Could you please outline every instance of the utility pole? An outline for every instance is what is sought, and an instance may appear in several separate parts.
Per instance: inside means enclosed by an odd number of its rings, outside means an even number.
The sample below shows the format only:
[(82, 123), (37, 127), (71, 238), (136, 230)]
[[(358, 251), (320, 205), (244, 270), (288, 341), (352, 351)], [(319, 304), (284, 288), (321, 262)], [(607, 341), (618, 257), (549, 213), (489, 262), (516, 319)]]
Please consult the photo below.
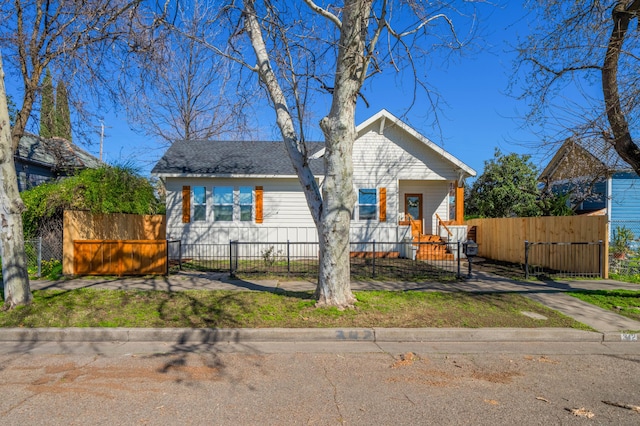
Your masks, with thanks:
[(105, 134), (105, 129), (108, 128), (112, 128), (109, 126), (105, 126), (104, 121), (102, 118), (100, 121), (101, 125), (100, 136), (99, 158), (100, 162), (104, 161), (103, 160), (103, 150)]
[(101, 130), (100, 145), (99, 158), (100, 162), (102, 162), (103, 154), (103, 149), (104, 131), (104, 123), (102, 119), (101, 122)]

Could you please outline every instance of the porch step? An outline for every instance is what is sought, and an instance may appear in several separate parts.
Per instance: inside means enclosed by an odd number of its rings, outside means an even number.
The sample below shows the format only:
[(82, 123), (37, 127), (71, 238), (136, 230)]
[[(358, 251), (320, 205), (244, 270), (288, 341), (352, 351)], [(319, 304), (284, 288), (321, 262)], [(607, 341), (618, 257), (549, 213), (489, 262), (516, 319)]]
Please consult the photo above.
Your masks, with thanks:
[[(443, 244), (418, 244), (418, 249), (416, 255), (416, 260), (454, 260), (454, 255), (447, 251), (447, 246)], [(413, 243), (440, 243), (445, 242), (439, 235), (421, 234), (413, 238)]]

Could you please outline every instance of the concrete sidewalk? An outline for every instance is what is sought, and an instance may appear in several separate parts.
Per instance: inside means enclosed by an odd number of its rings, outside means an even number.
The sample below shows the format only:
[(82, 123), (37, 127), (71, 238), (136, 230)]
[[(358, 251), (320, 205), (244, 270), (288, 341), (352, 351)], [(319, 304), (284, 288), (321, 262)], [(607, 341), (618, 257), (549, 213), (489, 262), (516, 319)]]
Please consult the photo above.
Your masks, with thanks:
[[(584, 338), (617, 341), (637, 341), (637, 334), (626, 331), (640, 332), (640, 323), (563, 294), (569, 291), (586, 290), (606, 290), (621, 289), (640, 290), (640, 285), (608, 280), (589, 280), (542, 282), (520, 282), (481, 272), (474, 272), (472, 278), (465, 281), (449, 283), (377, 281), (352, 283), (352, 290), (379, 290), (458, 291), (476, 293), (519, 293), (577, 320), (598, 331), (596, 337), (585, 332), (578, 332)], [(311, 291), (315, 289), (315, 283), (308, 281), (264, 280), (248, 280), (230, 279), (227, 273), (209, 273), (193, 271), (185, 271), (167, 276), (114, 278), (88, 277), (57, 281), (35, 281), (31, 283), (33, 290), (48, 289), (74, 289), (81, 288), (158, 290), (167, 291), (202, 290), (297, 291)], [(444, 335), (467, 340), (476, 338), (497, 341), (506, 339), (512, 341), (517, 337), (524, 340), (538, 339), (544, 341), (549, 339), (559, 341), (566, 340), (571, 341), (576, 338), (576, 330), (541, 328), (540, 329), (515, 331), (502, 329), (485, 331), (471, 330), (461, 330), (455, 333), (450, 330), (422, 329), (419, 339), (442, 339)], [(252, 332), (260, 338), (301, 339), (300, 332), (264, 331)], [(372, 329), (342, 332), (341, 336), (352, 336), (353, 340), (361, 340), (363, 336), (378, 336), (366, 338), (379, 338), (387, 332)], [(392, 334), (399, 340), (416, 340), (416, 330), (397, 329)], [(321, 339), (327, 331), (311, 330), (305, 332), (306, 338)], [(147, 336), (150, 332), (156, 339), (162, 332), (167, 337), (176, 330), (161, 332), (145, 331)], [(332, 330), (328, 332), (335, 339), (345, 339)], [(127, 331), (127, 339), (141, 331)], [(244, 332), (237, 335), (247, 339), (251, 332)], [(91, 332), (92, 338), (97, 338), (101, 333)], [(57, 333), (58, 339), (65, 333)], [(142, 335), (136, 338), (146, 339)], [(314, 333), (315, 337), (308, 334)]]

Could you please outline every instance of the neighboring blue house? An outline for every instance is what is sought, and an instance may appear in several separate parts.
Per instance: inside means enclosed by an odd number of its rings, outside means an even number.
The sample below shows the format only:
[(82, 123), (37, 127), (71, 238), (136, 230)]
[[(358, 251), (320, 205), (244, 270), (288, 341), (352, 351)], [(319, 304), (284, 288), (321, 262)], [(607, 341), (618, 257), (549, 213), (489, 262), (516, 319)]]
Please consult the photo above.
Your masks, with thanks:
[(618, 227), (626, 227), (632, 230), (636, 237), (640, 239), (640, 178), (628, 163), (621, 158), (609, 143), (601, 139), (577, 142), (569, 138), (560, 148), (540, 175), (539, 180), (548, 185), (556, 193), (570, 193), (571, 207), (579, 214), (606, 215), (610, 222), (610, 235)]
[(20, 141), (18, 150), (14, 156), (15, 166), (18, 179), (19, 192), (21, 192), (51, 180), (70, 175), (85, 168), (97, 168), (103, 165), (101, 161), (66, 139), (58, 138), (45, 139), (31, 134), (25, 134)]

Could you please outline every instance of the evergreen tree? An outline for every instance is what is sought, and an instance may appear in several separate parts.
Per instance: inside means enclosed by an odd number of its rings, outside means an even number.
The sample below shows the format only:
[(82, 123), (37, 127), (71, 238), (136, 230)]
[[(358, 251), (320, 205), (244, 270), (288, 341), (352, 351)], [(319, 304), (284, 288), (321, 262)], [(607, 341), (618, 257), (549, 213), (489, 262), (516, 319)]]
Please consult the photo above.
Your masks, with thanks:
[(485, 162), (485, 167), (484, 171), (473, 184), (465, 204), (469, 215), (485, 217), (523, 217), (540, 216), (542, 212), (538, 203), (539, 195), (537, 178), (538, 172), (536, 166), (531, 160), (529, 155), (520, 155), (515, 153), (503, 154), (497, 148), (494, 153), (494, 158)]
[(47, 69), (42, 85), (40, 124), (40, 136), (44, 138), (51, 138), (54, 134), (55, 117), (54, 104), (54, 89), (51, 75), (49, 70)]
[(66, 87), (64, 82), (59, 82), (56, 89), (55, 110), (55, 126), (53, 136), (60, 137), (70, 141), (72, 140), (71, 129), (70, 112)]

